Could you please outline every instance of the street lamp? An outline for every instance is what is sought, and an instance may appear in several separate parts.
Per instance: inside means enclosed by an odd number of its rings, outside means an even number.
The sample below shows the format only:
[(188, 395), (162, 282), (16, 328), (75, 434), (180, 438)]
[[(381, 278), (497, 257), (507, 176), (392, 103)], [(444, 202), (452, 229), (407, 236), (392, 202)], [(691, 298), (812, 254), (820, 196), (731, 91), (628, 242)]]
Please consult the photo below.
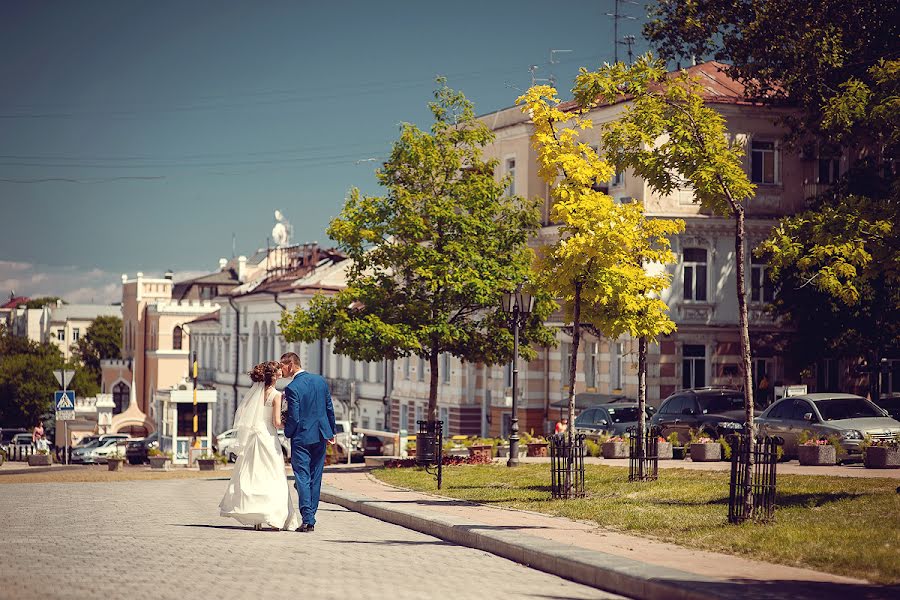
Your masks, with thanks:
[(533, 308), (534, 298), (531, 293), (523, 290), (523, 284), (519, 282), (514, 292), (504, 292), (502, 299), (502, 308), (510, 317), (510, 324), (513, 330), (514, 342), (512, 382), (512, 408), (509, 457), (507, 463), (508, 467), (517, 466), (519, 462), (518, 452), (519, 430), (517, 411), (518, 397), (518, 381), (519, 327), (523, 325)]

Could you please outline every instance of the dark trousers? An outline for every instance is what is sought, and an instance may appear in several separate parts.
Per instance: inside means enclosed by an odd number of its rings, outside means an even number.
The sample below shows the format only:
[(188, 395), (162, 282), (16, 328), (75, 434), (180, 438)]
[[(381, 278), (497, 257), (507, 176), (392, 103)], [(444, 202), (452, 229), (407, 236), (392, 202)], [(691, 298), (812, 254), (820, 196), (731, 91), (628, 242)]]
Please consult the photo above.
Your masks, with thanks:
[(327, 442), (323, 440), (316, 443), (308, 445), (297, 443), (292, 443), (291, 452), (291, 462), (294, 473), (295, 483), (299, 498), (299, 507), (303, 523), (313, 525), (316, 521), (315, 517), (319, 502), (322, 478), (324, 466)]

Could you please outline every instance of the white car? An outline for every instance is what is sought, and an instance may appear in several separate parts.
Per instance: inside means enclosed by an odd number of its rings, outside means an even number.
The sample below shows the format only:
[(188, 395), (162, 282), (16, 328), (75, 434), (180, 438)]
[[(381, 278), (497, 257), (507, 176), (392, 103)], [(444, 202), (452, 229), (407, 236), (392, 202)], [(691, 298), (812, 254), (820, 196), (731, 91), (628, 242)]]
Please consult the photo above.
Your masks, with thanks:
[(114, 437), (110, 437), (100, 440), (95, 440), (84, 446), (78, 448), (73, 451), (71, 457), (72, 464), (89, 464), (96, 463), (105, 464), (109, 456), (115, 454), (121, 454), (124, 458), (126, 438)]
[(237, 429), (229, 429), (216, 436), (216, 451), (222, 455), (229, 456), (229, 460), (233, 463), (236, 459), (236, 455), (230, 452), (230, 449), (236, 442)]

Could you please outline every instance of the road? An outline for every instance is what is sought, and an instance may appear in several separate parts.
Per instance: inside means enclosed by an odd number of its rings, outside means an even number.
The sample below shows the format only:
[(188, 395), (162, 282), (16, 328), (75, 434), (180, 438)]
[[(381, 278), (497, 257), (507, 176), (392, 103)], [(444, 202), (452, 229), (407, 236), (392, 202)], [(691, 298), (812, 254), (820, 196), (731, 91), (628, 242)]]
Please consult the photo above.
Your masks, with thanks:
[(0, 565), (0, 598), (85, 599), (143, 598), (216, 599), (267, 597), (340, 600), (450, 598), (454, 599), (500, 597), (521, 599), (578, 598), (615, 599), (620, 597), (567, 581), (477, 550), (469, 549), (329, 505), (321, 505), (316, 532), (309, 534), (269, 531), (257, 532), (218, 516), (217, 506), (226, 482), (220, 479), (86, 483), (0, 484)]

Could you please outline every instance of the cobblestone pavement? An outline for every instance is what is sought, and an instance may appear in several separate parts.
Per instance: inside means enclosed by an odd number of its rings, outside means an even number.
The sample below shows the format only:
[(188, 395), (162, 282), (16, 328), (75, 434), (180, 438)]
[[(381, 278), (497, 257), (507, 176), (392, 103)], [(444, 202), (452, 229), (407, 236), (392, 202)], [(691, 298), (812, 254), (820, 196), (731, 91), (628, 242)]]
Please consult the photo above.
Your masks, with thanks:
[(302, 600), (323, 599), (347, 600), (425, 598), (478, 598), (505, 596), (520, 598), (622, 598), (530, 569), (493, 555), (459, 546), (330, 505), (322, 505), (315, 534), (269, 531), (257, 532), (218, 516), (218, 503), (226, 483), (221, 477), (207, 480), (136, 481), (111, 483), (43, 484), (7, 484), (0, 487), (0, 598), (85, 599), (150, 598), (159, 599), (283, 597)]

